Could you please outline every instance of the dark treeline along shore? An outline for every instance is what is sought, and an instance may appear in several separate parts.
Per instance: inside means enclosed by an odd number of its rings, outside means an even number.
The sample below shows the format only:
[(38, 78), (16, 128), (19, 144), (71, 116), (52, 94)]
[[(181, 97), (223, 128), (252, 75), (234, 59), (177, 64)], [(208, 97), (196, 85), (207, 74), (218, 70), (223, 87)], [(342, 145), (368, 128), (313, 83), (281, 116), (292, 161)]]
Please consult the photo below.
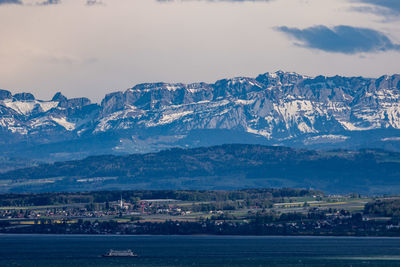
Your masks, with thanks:
[(194, 235), (201, 234), (224, 235), (306, 235), (355, 236), (400, 236), (400, 197), (364, 197), (358, 194), (336, 195), (327, 195), (320, 191), (313, 190), (284, 188), (282, 189), (249, 189), (226, 191), (185, 191), (165, 190), (107, 191), (64, 193), (8, 194), (0, 194), (0, 233), (84, 234), (127, 234)]

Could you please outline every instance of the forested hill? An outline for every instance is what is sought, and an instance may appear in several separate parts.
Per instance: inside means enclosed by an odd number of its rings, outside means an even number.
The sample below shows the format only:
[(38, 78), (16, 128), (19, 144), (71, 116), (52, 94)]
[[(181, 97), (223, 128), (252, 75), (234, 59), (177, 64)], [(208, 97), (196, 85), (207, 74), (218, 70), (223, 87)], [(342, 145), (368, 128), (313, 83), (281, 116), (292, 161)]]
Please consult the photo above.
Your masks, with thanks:
[[(0, 179), (7, 181), (0, 186), (1, 191), (50, 191), (108, 189), (128, 188), (133, 189), (226, 189), (252, 187), (298, 187), (320, 189), (329, 192), (354, 192), (389, 193), (400, 192), (400, 153), (377, 150), (346, 151), (342, 150), (332, 151), (321, 151), (299, 150), (284, 147), (232, 144), (218, 146), (189, 149), (174, 149), (153, 153), (122, 156), (107, 155), (103, 156), (93, 156), (82, 160), (61, 162), (40, 165), (36, 167), (20, 169), (1, 174)], [(26, 183), (25, 180), (41, 181), (47, 179), (44, 184)]]

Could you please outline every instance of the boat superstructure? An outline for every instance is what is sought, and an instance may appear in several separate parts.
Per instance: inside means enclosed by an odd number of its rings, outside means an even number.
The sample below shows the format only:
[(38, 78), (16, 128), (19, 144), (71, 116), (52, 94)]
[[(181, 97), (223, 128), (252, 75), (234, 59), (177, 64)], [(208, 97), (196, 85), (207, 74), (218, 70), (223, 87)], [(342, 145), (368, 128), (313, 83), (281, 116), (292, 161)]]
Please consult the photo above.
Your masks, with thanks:
[(103, 255), (103, 257), (138, 257), (138, 255), (133, 252), (130, 249), (126, 250), (114, 250), (112, 249)]

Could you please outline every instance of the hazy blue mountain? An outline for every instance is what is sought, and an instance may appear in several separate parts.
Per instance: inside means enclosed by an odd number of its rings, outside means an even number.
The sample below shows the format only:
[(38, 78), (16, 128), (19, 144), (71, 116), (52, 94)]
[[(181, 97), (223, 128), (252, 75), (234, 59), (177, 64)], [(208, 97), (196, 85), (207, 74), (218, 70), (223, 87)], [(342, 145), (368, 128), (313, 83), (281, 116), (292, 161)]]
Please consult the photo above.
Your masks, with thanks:
[(278, 72), (262, 74), (255, 78), (240, 77), (220, 80), (213, 84), (201, 83), (187, 84), (151, 83), (138, 85), (123, 92), (116, 92), (106, 95), (100, 104), (92, 103), (86, 98), (68, 99), (59, 92), (49, 101), (39, 100), (29, 93), (12, 94), (5, 90), (0, 90), (0, 145), (2, 156), (15, 157), (21, 156), (43, 160), (62, 160), (82, 158), (89, 155), (151, 152), (173, 147), (193, 147), (231, 143), (241, 143), (290, 146), (317, 149), (345, 148), (354, 149), (369, 147), (400, 151), (400, 75), (384, 76), (376, 79), (359, 77), (308, 77), (294, 73)]
[(80, 160), (42, 164), (38, 166), (10, 171), (0, 175), (0, 191), (17, 192), (64, 191), (79, 191), (125, 189), (223, 189), (283, 187), (310, 188), (324, 191), (330, 193), (343, 193), (352, 192), (378, 194), (387, 193), (400, 193), (400, 153), (381, 150), (366, 150), (352, 151), (346, 150), (318, 151), (272, 146), (231, 144), (227, 145), (186, 149), (172, 149), (154, 153), (125, 155), (119, 156), (113, 155), (93, 156)]

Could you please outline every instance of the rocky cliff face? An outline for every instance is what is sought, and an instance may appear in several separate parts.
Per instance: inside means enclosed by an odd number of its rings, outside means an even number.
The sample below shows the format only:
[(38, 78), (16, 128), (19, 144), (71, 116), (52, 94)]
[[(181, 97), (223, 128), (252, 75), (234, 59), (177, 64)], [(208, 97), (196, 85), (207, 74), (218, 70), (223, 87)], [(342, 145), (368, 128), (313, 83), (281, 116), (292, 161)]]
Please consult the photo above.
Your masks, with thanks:
[(313, 133), (332, 133), (340, 131), (368, 130), (382, 128), (400, 128), (400, 75), (386, 76), (376, 79), (333, 77), (329, 78), (320, 76), (312, 79), (293, 73), (278, 72), (273, 74), (266, 73), (255, 78), (237, 78), (219, 81), (214, 84), (167, 84), (163, 83), (138, 85), (124, 92), (110, 94), (102, 101), (102, 115), (93, 132), (106, 131), (110, 129), (125, 129), (133, 127), (149, 128), (154, 127), (164, 127), (181, 133), (195, 129), (236, 129), (263, 136), (268, 139), (294, 138), (302, 134)]
[[(173, 146), (193, 146), (202, 145), (207, 138), (207, 131), (212, 132), (217, 143), (242, 142), (257, 142), (264, 143), (323, 147), (323, 143), (346, 147), (356, 144), (363, 146), (355, 136), (363, 136), (364, 144), (391, 144), (391, 148), (397, 149), (397, 145), (400, 126), (400, 75), (385, 76), (375, 79), (356, 77), (307, 77), (294, 73), (277, 72), (262, 74), (255, 78), (242, 77), (217, 81), (213, 84), (200, 83), (186, 84), (151, 83), (138, 85), (123, 92), (117, 92), (106, 95), (100, 105), (92, 103), (86, 98), (67, 99), (60, 93), (56, 94), (51, 101), (36, 100), (29, 92), (13, 95), (5, 90), (0, 90), (0, 133), (8, 138), (2, 138), (0, 142), (33, 145), (85, 140), (100, 140), (113, 138), (111, 143), (100, 142), (111, 152), (116, 151), (135, 152), (156, 150)], [(202, 137), (192, 134), (202, 131)], [(240, 134), (239, 140), (232, 137)]]

